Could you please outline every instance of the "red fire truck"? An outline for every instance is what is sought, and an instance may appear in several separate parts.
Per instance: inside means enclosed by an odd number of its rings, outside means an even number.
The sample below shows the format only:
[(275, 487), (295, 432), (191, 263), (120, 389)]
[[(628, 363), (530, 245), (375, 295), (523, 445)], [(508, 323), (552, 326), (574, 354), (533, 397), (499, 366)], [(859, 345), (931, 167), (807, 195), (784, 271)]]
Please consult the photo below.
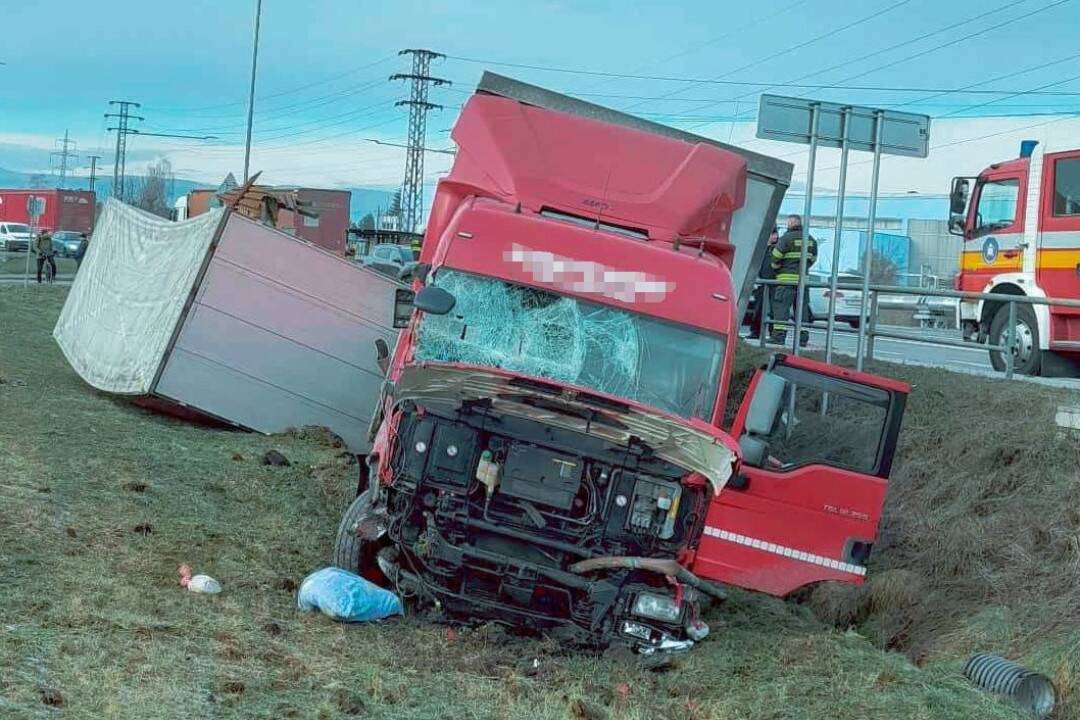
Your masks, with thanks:
[[(950, 231), (964, 238), (956, 289), (1043, 298), (1080, 299), (1080, 150), (1053, 150), (1033, 141), (1025, 141), (1017, 158), (990, 165), (975, 177), (954, 177), (950, 199)], [(1015, 372), (1031, 375), (1076, 375), (1080, 351), (1080, 309), (1021, 304), (1017, 306), (1014, 354)], [(958, 310), (958, 322), (967, 338), (1004, 346), (1009, 315), (1007, 304), (995, 301), (962, 301)], [(1000, 371), (1006, 366), (1001, 352), (990, 352), (991, 364)]]
[(791, 173), (791, 165), (487, 73), (452, 130), (459, 149), (451, 173), (439, 182), (412, 290), (397, 290), (404, 330), (394, 351), (380, 348), (387, 376), (382, 403), (372, 421), (373, 448), (359, 495), (341, 519), (334, 562), (455, 615), (539, 630), (568, 641), (596, 646), (625, 645), (647, 653), (688, 648), (709, 631), (698, 615), (701, 603), (726, 583), (780, 596), (819, 581), (862, 582), (877, 528), (908, 388), (902, 383), (800, 358), (777, 356), (757, 373), (733, 422), (724, 421), (740, 312)]

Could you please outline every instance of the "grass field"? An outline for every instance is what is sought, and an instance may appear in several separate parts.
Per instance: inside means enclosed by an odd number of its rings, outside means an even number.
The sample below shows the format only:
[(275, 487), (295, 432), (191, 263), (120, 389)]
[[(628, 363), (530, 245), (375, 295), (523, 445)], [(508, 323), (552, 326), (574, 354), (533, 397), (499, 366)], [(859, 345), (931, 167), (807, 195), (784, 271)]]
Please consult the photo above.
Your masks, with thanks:
[[(0, 252), (0, 276), (11, 275), (24, 276), (26, 269), (26, 253), (21, 252), (17, 253)], [(57, 274), (61, 276), (66, 276), (74, 274), (76, 267), (76, 261), (71, 258), (64, 258), (56, 256)], [(32, 279), (36, 279), (36, 256), (31, 252), (30, 263), (30, 271)]]
[[(345, 626), (295, 611), (295, 588), (304, 575), (326, 563), (336, 523), (355, 481), (355, 469), (341, 451), (314, 434), (269, 437), (200, 427), (163, 417), (92, 391), (69, 369), (51, 337), (64, 288), (0, 288), (0, 699), (0, 718), (527, 718), (841, 719), (967, 720), (1022, 717), (1006, 705), (969, 686), (958, 672), (969, 649), (1015, 649), (1068, 687), (1076, 681), (1075, 626), (1060, 597), (1048, 597), (1038, 625), (1020, 607), (987, 593), (976, 602), (962, 568), (942, 568), (964, 586), (952, 589), (916, 556), (933, 546), (905, 547), (904, 532), (926, 532), (930, 509), (911, 510), (911, 492), (897, 492), (899, 506), (913, 517), (888, 529), (872, 571), (896, 581), (906, 568), (927, 597), (956, 597), (956, 614), (919, 612), (919, 600), (883, 582), (860, 593), (811, 598), (801, 605), (740, 593), (708, 615), (713, 635), (665, 672), (645, 670), (635, 659), (566, 652), (550, 641), (509, 636), (492, 627), (454, 630), (413, 617), (380, 625)], [(178, 587), (176, 570), (182, 561), (221, 580), (225, 592), (216, 596), (191, 595)], [(937, 484), (945, 506), (952, 477), (926, 467), (909, 447), (898, 470)], [(929, 435), (913, 397), (913, 416), (904, 432), (922, 443)], [(257, 458), (272, 447), (291, 459), (288, 467), (264, 467)], [(901, 640), (882, 617), (898, 607), (909, 627)], [(839, 629), (816, 619), (812, 607), (847, 628)], [(1032, 570), (1032, 592), (1044, 590), (1043, 576)], [(1076, 494), (1058, 499), (1062, 506), (1078, 507)], [(986, 558), (964, 544), (975, 566)], [(1045, 542), (1058, 553), (1056, 529)], [(1067, 566), (1080, 554), (1054, 558)]]

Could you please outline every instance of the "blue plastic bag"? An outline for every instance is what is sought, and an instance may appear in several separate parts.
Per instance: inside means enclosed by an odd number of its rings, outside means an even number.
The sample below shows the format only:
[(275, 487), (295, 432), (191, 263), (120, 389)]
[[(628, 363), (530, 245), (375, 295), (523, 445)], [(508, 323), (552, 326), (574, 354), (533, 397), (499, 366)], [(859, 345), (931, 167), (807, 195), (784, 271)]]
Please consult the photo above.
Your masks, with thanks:
[(362, 622), (379, 620), (395, 615), (404, 614), (400, 598), (392, 592), (380, 587), (358, 575), (340, 568), (328, 567), (315, 572), (304, 579), (298, 591), (298, 607), (305, 611), (318, 610), (333, 619), (345, 622)]

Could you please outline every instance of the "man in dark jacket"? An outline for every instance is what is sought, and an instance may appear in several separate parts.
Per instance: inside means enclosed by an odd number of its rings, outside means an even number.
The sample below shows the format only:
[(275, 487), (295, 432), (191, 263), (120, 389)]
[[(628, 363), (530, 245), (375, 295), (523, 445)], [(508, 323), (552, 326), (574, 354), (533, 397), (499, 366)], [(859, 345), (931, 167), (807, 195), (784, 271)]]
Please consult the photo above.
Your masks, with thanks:
[[(807, 272), (817, 259), (817, 242), (803, 230), (801, 217), (797, 215), (789, 215), (787, 219), (787, 230), (779, 239), (771, 253), (772, 265), (777, 280), (788, 284), (775, 287), (773, 295), (773, 305), (776, 322), (770, 335), (770, 341), (777, 344), (785, 344), (788, 325), (795, 314), (803, 239), (806, 236), (807, 248)], [(803, 322), (809, 322), (809, 297), (804, 298)], [(808, 345), (809, 332), (803, 329), (799, 339), (800, 346)]]
[(55, 254), (52, 245), (52, 237), (50, 233), (42, 231), (37, 237), (34, 244), (34, 250), (37, 255), (36, 266), (36, 277), (38, 285), (42, 283), (42, 273), (45, 266), (48, 265), (51, 271), (51, 276), (55, 279), (56, 271), (56, 266), (54, 258)]

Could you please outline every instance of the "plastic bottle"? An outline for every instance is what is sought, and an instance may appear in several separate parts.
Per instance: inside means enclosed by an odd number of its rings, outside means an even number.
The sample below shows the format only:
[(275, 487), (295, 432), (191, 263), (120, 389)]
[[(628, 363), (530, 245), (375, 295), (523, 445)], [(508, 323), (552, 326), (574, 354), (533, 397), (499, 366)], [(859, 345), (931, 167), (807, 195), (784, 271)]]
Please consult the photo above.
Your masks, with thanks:
[(489, 499), (493, 493), (498, 482), (499, 466), (493, 459), (493, 453), (489, 450), (484, 450), (479, 461), (476, 474), (477, 479), (487, 488), (487, 495)]

